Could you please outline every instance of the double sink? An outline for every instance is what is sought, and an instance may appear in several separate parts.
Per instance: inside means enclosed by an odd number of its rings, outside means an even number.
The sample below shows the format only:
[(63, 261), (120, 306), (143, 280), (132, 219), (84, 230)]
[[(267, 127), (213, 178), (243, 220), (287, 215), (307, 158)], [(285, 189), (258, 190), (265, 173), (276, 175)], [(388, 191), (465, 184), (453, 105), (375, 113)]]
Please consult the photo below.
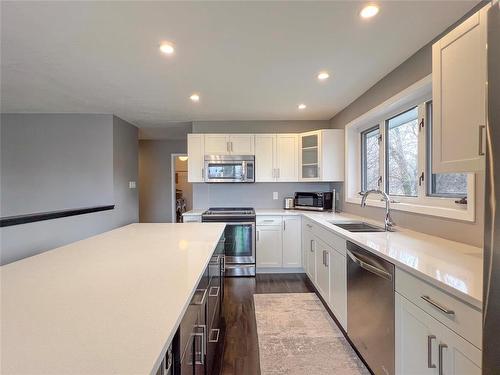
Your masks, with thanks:
[(385, 229), (365, 222), (359, 221), (353, 221), (349, 222), (343, 221), (328, 221), (329, 223), (334, 225), (342, 229), (346, 230), (350, 232), (384, 232)]

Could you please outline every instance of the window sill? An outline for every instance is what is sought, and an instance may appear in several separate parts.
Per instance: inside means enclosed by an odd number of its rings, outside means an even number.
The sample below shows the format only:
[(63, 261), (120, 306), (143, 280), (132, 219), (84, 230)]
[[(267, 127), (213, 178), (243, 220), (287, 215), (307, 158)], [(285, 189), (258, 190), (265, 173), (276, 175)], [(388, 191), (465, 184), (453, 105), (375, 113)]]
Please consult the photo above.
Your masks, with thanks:
[[(400, 202), (398, 203), (391, 203), (391, 210), (403, 211), (408, 212), (451, 219), (469, 222), (475, 222), (475, 211), (471, 205), (464, 205), (464, 207), (448, 207), (405, 202)], [(378, 207), (385, 208), (385, 202), (378, 200), (369, 199), (365, 202), (367, 206)], [(361, 197), (350, 197), (346, 199), (346, 203), (361, 204)]]

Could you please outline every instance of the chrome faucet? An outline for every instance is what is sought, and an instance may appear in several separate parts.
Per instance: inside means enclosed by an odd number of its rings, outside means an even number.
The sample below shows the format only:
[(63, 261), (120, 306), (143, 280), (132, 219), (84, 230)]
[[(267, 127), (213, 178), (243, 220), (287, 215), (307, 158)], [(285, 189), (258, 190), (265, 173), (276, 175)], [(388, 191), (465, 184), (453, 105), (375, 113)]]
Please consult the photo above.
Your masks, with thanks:
[(361, 207), (365, 207), (366, 205), (366, 200), (368, 196), (369, 195), (373, 193), (374, 194), (379, 194), (382, 196), (382, 200), (384, 200), (386, 205), (386, 210), (384, 222), (385, 227), (385, 231), (392, 231), (394, 226), (395, 226), (395, 222), (392, 220), (390, 212), (390, 200), (389, 196), (385, 192), (378, 189), (374, 189), (364, 192), (361, 201)]

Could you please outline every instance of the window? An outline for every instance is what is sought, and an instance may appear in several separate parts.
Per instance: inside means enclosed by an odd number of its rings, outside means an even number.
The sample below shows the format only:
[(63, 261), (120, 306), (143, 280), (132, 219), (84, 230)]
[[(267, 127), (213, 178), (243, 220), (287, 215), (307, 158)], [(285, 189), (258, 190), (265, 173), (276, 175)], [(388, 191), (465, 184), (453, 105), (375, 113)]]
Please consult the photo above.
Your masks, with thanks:
[(417, 197), (418, 179), (418, 107), (415, 107), (386, 121), (386, 149), (387, 171), (386, 182), (389, 195), (406, 196)]
[(378, 189), (381, 183), (380, 166), (380, 151), (381, 135), (378, 125), (361, 133), (362, 155), (362, 191), (366, 191), (372, 189)]
[(436, 174), (432, 173), (432, 101), (426, 103), (426, 108), (427, 130), (426, 128), (427, 163), (426, 174), (431, 177), (427, 184), (427, 195), (439, 197), (463, 197), (467, 196), (467, 173), (456, 173)]

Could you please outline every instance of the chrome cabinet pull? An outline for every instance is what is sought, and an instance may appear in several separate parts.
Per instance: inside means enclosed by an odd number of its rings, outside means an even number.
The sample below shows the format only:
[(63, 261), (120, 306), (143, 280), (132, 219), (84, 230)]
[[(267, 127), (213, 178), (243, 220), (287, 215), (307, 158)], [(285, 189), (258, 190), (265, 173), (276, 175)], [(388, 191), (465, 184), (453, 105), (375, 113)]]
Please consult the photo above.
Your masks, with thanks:
[(314, 242), (314, 240), (311, 240), (310, 243), (310, 251), (313, 252), (314, 252), (313, 246)]
[(308, 224), (306, 224), (307, 227), (311, 229), (312, 227), (312, 225)]
[(443, 370), (443, 350), (448, 347), (446, 344), (442, 343), (438, 345), (439, 351), (439, 355), (438, 359), (439, 361), (439, 365), (438, 374), (440, 375), (444, 375)]
[[(210, 288), (209, 293), (209, 297), (217, 297), (219, 295), (220, 287), (216, 286), (214, 286)], [(215, 290), (215, 292), (212, 291)]]
[[(208, 341), (212, 343), (215, 343), (219, 341), (220, 329), (211, 329), (210, 336), (209, 334), (209, 339)], [(211, 338), (214, 336), (215, 334), (215, 338)]]
[(434, 335), (428, 335), (427, 340), (427, 344), (428, 368), (436, 368), (436, 366), (432, 361), (432, 340), (436, 339), (436, 336)]
[(325, 266), (328, 267), (329, 267), (328, 251), (325, 251)]
[(280, 168), (277, 168), (277, 178), (280, 178)]
[(260, 231), (256, 231), (257, 239), (258, 242), (260, 239)]
[(230, 147), (230, 151), (233, 152), (233, 143), (231, 140), (230, 144), (231, 146)]
[(446, 314), (450, 315), (454, 315), (455, 314), (454, 310), (452, 310), (448, 308), (440, 303), (436, 301), (435, 301), (428, 296), (426, 295), (424, 295), (420, 297), (422, 298), (422, 299), (438, 309), (439, 310)]
[[(205, 363), (206, 347), (206, 325), (198, 325), (194, 327), (197, 329), (201, 329), (201, 332), (198, 332), (194, 333), (194, 337), (199, 339), (201, 340), (200, 347), (200, 352), (195, 351), (195, 363), (198, 364), (204, 365)], [(199, 354), (200, 356), (198, 361), (196, 357)]]
[(283, 220), (283, 229), (285, 232), (286, 228), (286, 220)]
[(485, 155), (485, 153), (483, 149), (483, 142), (484, 144), (483, 135), (484, 131), (486, 128), (486, 126), (484, 125), (479, 125), (479, 146), (478, 150), (479, 150), (478, 154), (481, 156)]

